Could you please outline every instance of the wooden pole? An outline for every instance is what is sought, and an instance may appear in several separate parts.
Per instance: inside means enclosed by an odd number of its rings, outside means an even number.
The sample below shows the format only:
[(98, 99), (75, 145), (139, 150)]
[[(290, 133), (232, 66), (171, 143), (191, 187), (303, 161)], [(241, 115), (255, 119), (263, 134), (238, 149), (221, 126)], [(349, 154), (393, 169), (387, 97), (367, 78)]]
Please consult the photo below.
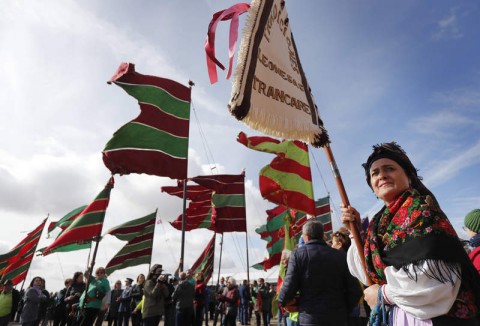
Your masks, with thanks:
[[(338, 168), (329, 144), (326, 144), (324, 147), (328, 160), (330, 164), (333, 175), (335, 179), (336, 183), (343, 205), (347, 207), (350, 205), (346, 191)], [(363, 254), (363, 245), (357, 223), (351, 221), (349, 222), (350, 232), (352, 233), (354, 240), (356, 246), (360, 257), (368, 286), (373, 284), (368, 275), (366, 271), (366, 267), (365, 258)]]

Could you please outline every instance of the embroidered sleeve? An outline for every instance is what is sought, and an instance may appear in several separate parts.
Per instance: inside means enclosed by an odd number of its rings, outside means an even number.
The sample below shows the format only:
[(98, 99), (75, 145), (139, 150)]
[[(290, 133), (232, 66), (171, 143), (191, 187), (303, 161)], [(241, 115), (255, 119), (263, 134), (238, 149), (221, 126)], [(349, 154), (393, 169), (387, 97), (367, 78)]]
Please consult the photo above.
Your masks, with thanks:
[[(443, 283), (426, 275), (430, 269), (435, 268), (434, 266), (438, 266), (438, 268), (445, 268), (444, 263), (434, 264), (429, 264), (427, 260), (422, 267), (425, 272), (419, 272), (417, 269), (417, 280), (412, 280), (403, 269), (396, 270), (392, 265), (385, 269), (387, 284), (382, 288), (384, 296), (387, 300), (413, 316), (420, 319), (428, 319), (445, 314), (449, 311), (457, 296), (460, 287), (461, 281), (453, 272), (451, 276), (454, 282), (453, 286), (450, 282)], [(409, 265), (409, 269), (413, 269), (413, 265)]]

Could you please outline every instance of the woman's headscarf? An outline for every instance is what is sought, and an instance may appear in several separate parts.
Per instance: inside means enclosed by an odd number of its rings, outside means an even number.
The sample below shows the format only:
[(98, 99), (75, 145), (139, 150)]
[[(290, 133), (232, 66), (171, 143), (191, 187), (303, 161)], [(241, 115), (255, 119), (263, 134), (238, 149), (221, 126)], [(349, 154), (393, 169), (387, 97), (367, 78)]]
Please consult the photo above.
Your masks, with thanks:
[(368, 158), (366, 163), (362, 164), (365, 170), (366, 180), (369, 186), (373, 189), (371, 184), (370, 169), (372, 164), (376, 161), (383, 158), (387, 158), (392, 160), (399, 164), (403, 169), (411, 182), (411, 188), (415, 189), (422, 195), (427, 195), (431, 196), (437, 206), (439, 206), (435, 197), (428, 188), (426, 188), (422, 181), (422, 177), (418, 176), (418, 171), (412, 163), (404, 150), (395, 141), (379, 144), (373, 146), (373, 152)]

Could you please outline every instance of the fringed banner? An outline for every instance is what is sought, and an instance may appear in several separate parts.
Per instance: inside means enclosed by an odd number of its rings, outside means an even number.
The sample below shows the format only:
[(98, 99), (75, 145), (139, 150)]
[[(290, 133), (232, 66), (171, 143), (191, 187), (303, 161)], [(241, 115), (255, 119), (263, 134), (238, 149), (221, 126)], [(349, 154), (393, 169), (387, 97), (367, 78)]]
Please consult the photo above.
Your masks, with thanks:
[(236, 118), (242, 121), (252, 128), (273, 136), (289, 139), (300, 140), (310, 143), (314, 146), (319, 147), (329, 143), (329, 138), (321, 120), (299, 59), (297, 50), (291, 30), (284, 0), (253, 0), (250, 9), (242, 39), (241, 47), (232, 90), (232, 97), (229, 104), (229, 109)]

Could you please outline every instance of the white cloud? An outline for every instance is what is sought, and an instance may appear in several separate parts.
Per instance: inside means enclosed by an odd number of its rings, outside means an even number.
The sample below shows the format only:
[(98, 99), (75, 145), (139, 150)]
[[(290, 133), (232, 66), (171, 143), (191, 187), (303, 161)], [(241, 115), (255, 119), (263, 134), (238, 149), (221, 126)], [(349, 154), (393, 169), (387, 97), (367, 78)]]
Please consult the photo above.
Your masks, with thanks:
[(432, 39), (437, 41), (442, 40), (458, 39), (463, 37), (463, 34), (458, 26), (457, 15), (451, 11), (450, 15), (444, 18), (437, 22), (437, 28), (433, 35), (432, 34)]
[(469, 167), (480, 164), (480, 139), (477, 139), (476, 143), (469, 147), (462, 149), (462, 151), (456, 153), (452, 153), (452, 158), (447, 160), (438, 160), (430, 167), (429, 172), (426, 173), (425, 178), (428, 182), (429, 185), (434, 186), (445, 183), (457, 175), (463, 170)]

